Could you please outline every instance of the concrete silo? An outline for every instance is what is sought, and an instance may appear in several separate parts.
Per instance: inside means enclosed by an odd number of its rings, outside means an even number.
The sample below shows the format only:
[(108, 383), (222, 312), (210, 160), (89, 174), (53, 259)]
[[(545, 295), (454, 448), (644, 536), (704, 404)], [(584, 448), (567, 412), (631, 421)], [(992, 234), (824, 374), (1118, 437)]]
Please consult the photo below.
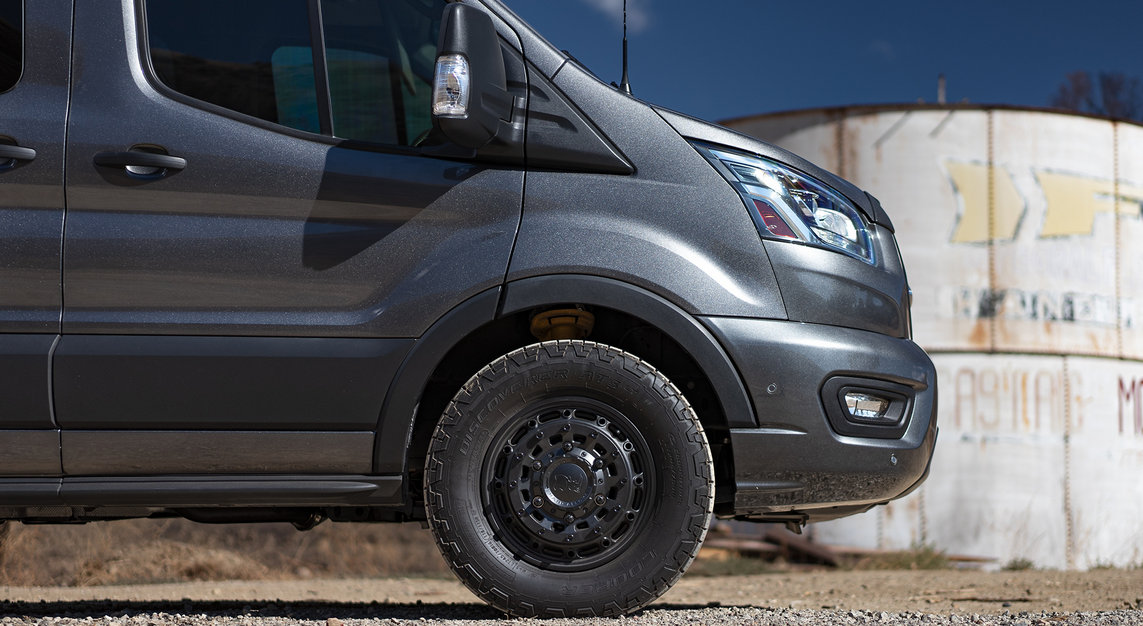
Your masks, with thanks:
[(1001, 566), (1013, 559), (1030, 559), (1036, 566), (1063, 568), (1143, 564), (1143, 159), (1143, 125), (1048, 110), (967, 105), (847, 106), (725, 120), (726, 126), (789, 149), (852, 181), (877, 197), (893, 219), (914, 292), (913, 321), (915, 339), (933, 356), (940, 378), (939, 439), (929, 481), (911, 496), (857, 517), (819, 525), (813, 532), (820, 541), (870, 547), (903, 548), (920, 541), (951, 552), (994, 557)]

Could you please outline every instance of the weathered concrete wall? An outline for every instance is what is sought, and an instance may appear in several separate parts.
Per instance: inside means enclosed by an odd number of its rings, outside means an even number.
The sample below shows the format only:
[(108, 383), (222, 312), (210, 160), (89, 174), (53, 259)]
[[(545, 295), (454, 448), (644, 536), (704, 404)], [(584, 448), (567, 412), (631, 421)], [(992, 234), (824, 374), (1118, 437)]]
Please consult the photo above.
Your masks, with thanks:
[(1143, 283), (1143, 126), (1042, 111), (975, 108), (896, 108), (814, 111), (732, 120), (726, 125), (790, 149), (851, 180), (879, 198), (894, 222), (914, 293), (914, 339), (932, 355), (939, 372), (941, 434), (929, 481), (912, 496), (858, 517), (819, 525), (813, 531), (820, 540), (873, 547), (906, 547), (915, 542), (932, 543), (947, 551), (995, 557), (999, 564), (1025, 557), (1040, 566), (1070, 568), (1143, 563)]

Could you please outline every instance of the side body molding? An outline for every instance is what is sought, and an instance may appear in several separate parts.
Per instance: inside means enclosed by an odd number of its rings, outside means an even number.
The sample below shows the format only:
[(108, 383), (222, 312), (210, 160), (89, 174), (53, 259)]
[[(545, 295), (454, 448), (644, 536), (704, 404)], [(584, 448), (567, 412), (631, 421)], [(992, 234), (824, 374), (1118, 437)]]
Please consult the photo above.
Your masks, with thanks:
[(604, 307), (622, 311), (639, 318), (663, 331), (678, 343), (704, 371), (712, 383), (730, 428), (753, 428), (757, 426), (749, 397), (736, 367), (715, 337), (693, 317), (669, 301), (644, 289), (612, 279), (583, 275), (549, 275), (518, 280), (507, 284), (500, 315), (507, 315), (539, 306), (561, 303), (574, 303)]

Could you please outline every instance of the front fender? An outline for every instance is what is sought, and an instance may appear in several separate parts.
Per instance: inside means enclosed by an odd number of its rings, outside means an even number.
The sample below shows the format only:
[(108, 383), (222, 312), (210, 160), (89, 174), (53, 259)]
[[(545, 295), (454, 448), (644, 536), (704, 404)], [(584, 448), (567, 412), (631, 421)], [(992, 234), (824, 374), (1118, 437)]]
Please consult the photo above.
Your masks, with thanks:
[(692, 357), (712, 383), (730, 428), (750, 428), (756, 426), (753, 410), (741, 377), (720, 343), (700, 322), (684, 310), (662, 297), (642, 288), (613, 279), (584, 275), (550, 275), (514, 281), (506, 285), (500, 315), (506, 315), (551, 304), (574, 303), (610, 308), (639, 318), (671, 337)]

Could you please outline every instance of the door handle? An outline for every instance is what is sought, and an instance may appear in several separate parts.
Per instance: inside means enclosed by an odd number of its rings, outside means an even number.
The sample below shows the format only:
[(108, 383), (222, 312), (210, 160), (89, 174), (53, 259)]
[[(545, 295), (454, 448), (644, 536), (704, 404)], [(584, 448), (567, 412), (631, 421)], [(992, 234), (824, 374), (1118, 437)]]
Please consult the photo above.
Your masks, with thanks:
[(24, 161), (32, 161), (36, 156), (36, 151), (30, 148), (11, 145), (0, 144), (0, 160), (6, 160), (8, 159)]
[(185, 158), (167, 155), (132, 151), (130, 152), (105, 152), (97, 153), (94, 157), (94, 162), (97, 166), (122, 168), (131, 167), (144, 167), (177, 170), (186, 168), (187, 162)]

